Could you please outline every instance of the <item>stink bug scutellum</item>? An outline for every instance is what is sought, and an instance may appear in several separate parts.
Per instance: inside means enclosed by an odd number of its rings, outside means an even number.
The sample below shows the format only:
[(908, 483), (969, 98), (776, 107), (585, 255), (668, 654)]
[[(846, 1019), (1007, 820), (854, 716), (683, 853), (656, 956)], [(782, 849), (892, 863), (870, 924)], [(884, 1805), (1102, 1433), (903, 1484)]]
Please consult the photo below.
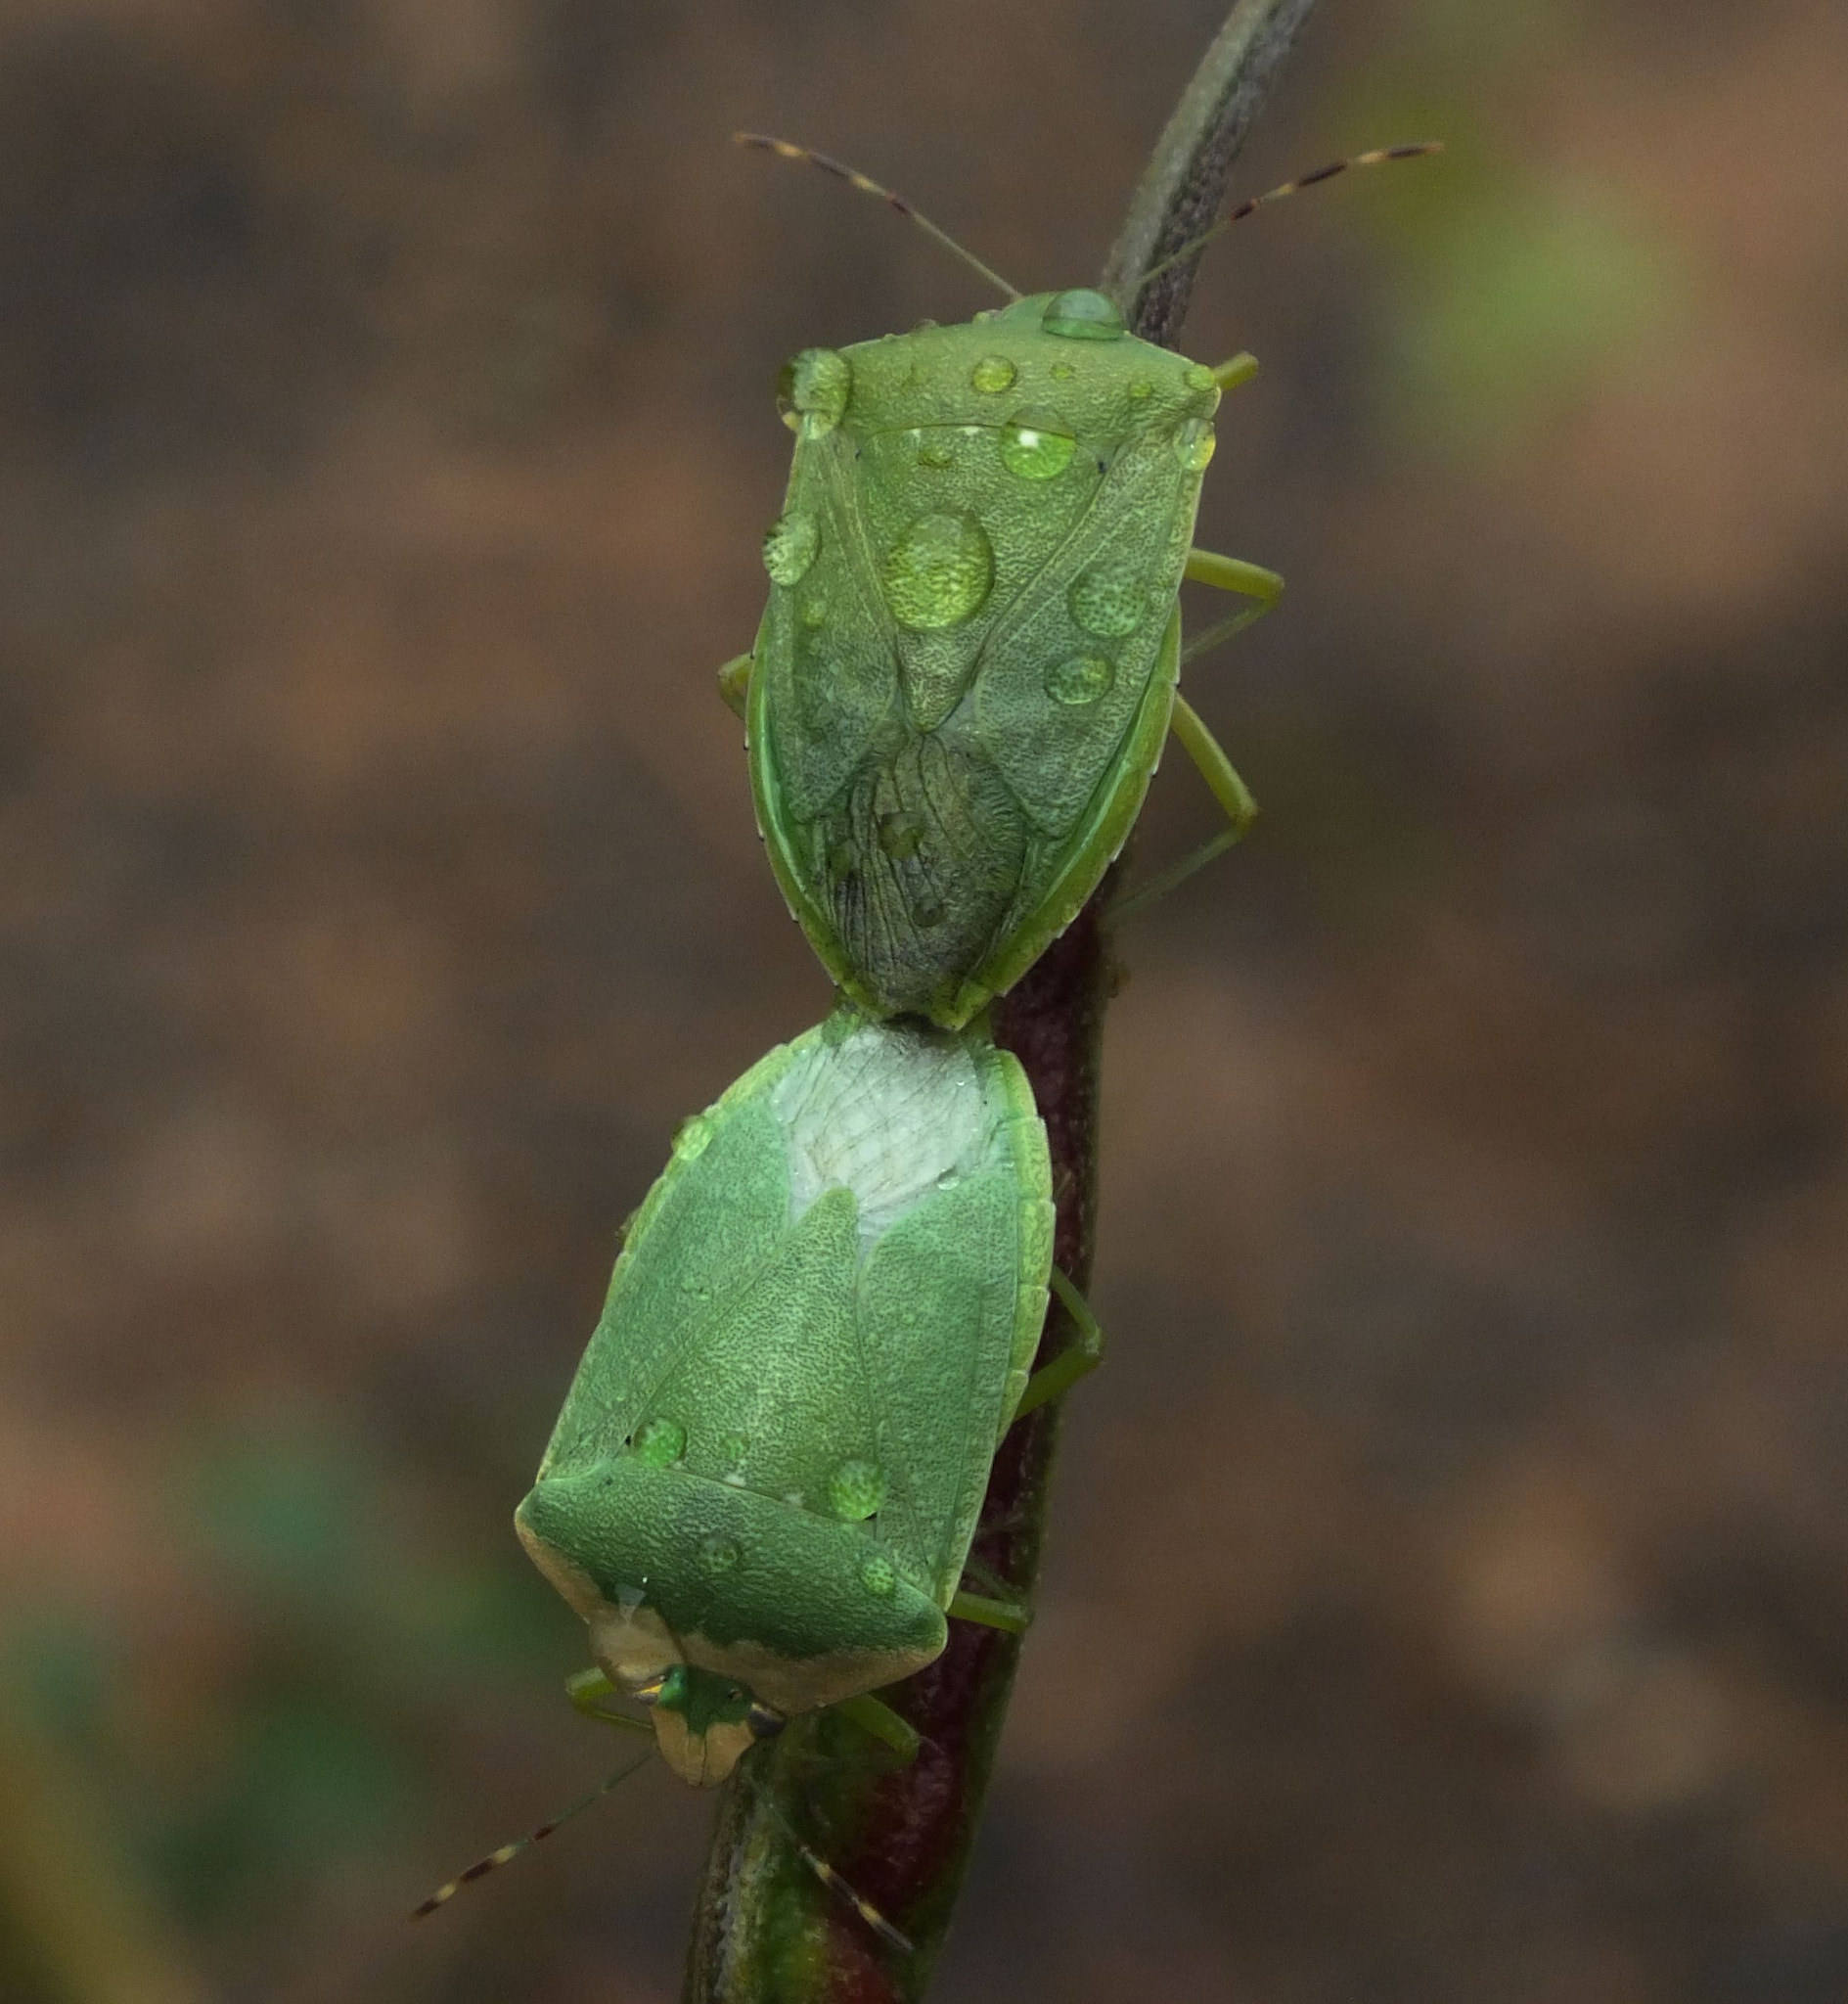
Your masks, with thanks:
[[(1009, 296), (1013, 303), (968, 322), (799, 353), (784, 372), (782, 405), (797, 440), (783, 512), (764, 539), (770, 597), (753, 649), (720, 672), (727, 699), (745, 715), (755, 808), (778, 883), (834, 980), (868, 1011), (959, 1025), (1014, 983), (1082, 908), (1126, 840), (1171, 728), (1227, 813), (1228, 829), (1163, 881), (1164, 888), (1238, 840), (1256, 810), (1241, 779), (1176, 687), (1183, 655), (1178, 596), (1184, 576), (1253, 602), (1186, 652), (1216, 643), (1274, 604), (1284, 580), (1261, 567), (1193, 548), (1193, 530), (1220, 395), (1256, 372), (1247, 353), (1213, 369), (1130, 335), (1123, 303), (1090, 288), (1022, 296), (901, 199), (826, 156), (756, 134), (739, 142), (815, 164), (892, 204)], [(1423, 143), (1355, 156), (1241, 205), (1226, 221), (1349, 167), (1436, 151)]]

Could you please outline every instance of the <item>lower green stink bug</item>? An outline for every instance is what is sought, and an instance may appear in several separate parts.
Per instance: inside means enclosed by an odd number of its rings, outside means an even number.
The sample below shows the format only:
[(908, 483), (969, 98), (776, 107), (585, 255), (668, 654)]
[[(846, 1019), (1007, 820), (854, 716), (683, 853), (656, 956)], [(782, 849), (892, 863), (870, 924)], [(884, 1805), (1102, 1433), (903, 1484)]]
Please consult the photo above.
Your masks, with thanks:
[(881, 1024), (845, 1005), (820, 1026), (770, 1054), (676, 1136), (672, 1161), (633, 1220), (599, 1321), (517, 1526), (527, 1552), (587, 1624), (600, 1672), (575, 1681), (583, 1705), (611, 1692), (644, 1702), (663, 1756), (690, 1783), (709, 1786), (791, 1715), (846, 1702), (874, 1731), (901, 1746), (908, 1728), (868, 1695), (924, 1665), (943, 1649), (951, 1614), (1017, 1627), (1019, 1611), (958, 1590), (997, 1440), (1010, 1422), (1097, 1360), (1094, 1339), (1027, 1380), (1051, 1284), (1073, 1300), (1051, 1265), (1053, 1211), (1046, 1136), (1021, 1069), (981, 1031)]
[[(899, 199), (840, 163), (784, 142), (741, 133), (740, 142), (810, 161), (893, 204), (1010, 296), (1012, 304), (969, 322), (799, 353), (784, 373), (782, 407), (797, 440), (784, 510), (764, 540), (771, 594), (751, 654), (726, 665), (720, 686), (746, 717), (756, 813), (781, 888), (832, 977), (864, 1009), (960, 1025), (1018, 979), (1082, 908), (1125, 842), (1171, 728), (1213, 791), (1230, 824), (1187, 868), (1231, 844), (1256, 812), (1244, 784), (1176, 687), (1183, 655), (1177, 595), (1184, 576), (1247, 597), (1253, 605), (1186, 651), (1194, 654), (1269, 608), (1283, 588), (1275, 571), (1191, 547), (1220, 394), (1249, 379), (1258, 365), (1244, 353), (1213, 369), (1130, 335), (1122, 302), (1088, 288), (1023, 297)], [(1359, 157), (1272, 192), (1267, 201), (1346, 166), (1432, 150), (1421, 145)]]

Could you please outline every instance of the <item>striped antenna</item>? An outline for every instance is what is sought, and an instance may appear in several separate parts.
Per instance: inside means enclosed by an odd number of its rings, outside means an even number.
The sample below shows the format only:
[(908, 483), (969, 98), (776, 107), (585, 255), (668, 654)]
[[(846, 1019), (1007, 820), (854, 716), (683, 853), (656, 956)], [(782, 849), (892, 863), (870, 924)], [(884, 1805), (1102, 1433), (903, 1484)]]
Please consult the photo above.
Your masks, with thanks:
[(591, 1793), (522, 1838), (503, 1845), (476, 1861), (423, 1901), (408, 1917), (413, 1921), (423, 1920), (450, 1900), (464, 1887), (504, 1866), (522, 1851), (552, 1835), (565, 1822), (596, 1803), (653, 1756), (653, 1748), (616, 1771)]
[(1444, 150), (1442, 141), (1405, 144), (1370, 151), (1330, 163), (1239, 204), (1219, 222), (1146, 272), (1137, 286), (1138, 295), (1154, 277), (1195, 254), (1208, 242), (1260, 207), (1282, 200), (1301, 190), (1335, 177), (1352, 168), (1366, 167), (1437, 154)]
[(859, 171), (826, 154), (771, 136), (741, 131), (733, 135), (735, 145), (770, 153), (787, 160), (806, 162), (842, 180), (860, 192), (878, 198), (917, 225), (1013, 301), (1021, 298), (1021, 294), (902, 197), (877, 183)]
[(765, 1785), (759, 1788), (759, 1797), (791, 1845), (822, 1885), (851, 1907), (863, 1922), (890, 1946), (908, 1957), (915, 1952), (915, 1945), (910, 1938), (889, 1922), (876, 1906), (862, 1895), (832, 1866), (803, 1842)]

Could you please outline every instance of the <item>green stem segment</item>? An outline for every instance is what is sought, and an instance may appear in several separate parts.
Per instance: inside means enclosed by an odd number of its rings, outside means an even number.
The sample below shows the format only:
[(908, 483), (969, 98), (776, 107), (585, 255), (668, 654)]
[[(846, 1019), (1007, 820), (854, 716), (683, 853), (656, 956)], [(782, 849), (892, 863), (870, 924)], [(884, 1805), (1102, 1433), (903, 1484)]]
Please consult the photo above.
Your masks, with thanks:
[[(953, 1620), (948, 1648), (925, 1670), (882, 1696), (922, 1737), (921, 1752), (909, 1765), (839, 1710), (801, 1720), (743, 1763), (723, 1799), (702, 1883), (683, 1992), (685, 2004), (912, 2004), (923, 1996), (967, 1869), (1022, 1639), (993, 1626)], [(1101, 1033), (1110, 986), (1110, 960), (1098, 915), (1110, 888), (1101, 893), (995, 1010), (996, 1038), (1022, 1061), (1049, 1130), (1058, 1216), (1055, 1261), (1082, 1291), (1093, 1265)], [(1230, 166), (1313, 0), (1240, 0), (1189, 86), (1153, 155), (1101, 284), (1127, 300), (1145, 272), (1200, 234), (1224, 203)], [(997, 1454), (972, 1553), (973, 1576), (998, 1580), (1011, 1598), (1030, 1602), (1037, 1577), (1059, 1418), (1058, 1401), (1036, 1409), (1011, 1430)], [(1129, 313), (1133, 331), (1163, 345), (1176, 345), (1197, 260), (1175, 262), (1148, 286)], [(800, 1850), (805, 1843), (914, 1945), (897, 1950), (817, 1875)], [(1067, 1313), (1055, 1303), (1040, 1351), (1042, 1364), (1074, 1339)]]

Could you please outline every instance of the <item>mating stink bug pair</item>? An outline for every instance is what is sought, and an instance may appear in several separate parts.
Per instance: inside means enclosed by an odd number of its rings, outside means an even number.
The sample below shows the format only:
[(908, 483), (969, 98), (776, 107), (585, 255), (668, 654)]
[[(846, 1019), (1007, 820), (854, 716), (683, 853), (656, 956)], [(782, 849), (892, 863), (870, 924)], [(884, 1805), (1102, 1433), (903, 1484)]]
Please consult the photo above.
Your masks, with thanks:
[[(1017, 1061), (992, 1044), (982, 1016), (1074, 918), (1121, 848), (1172, 729), (1227, 812), (1227, 830), (1133, 901), (1155, 894), (1238, 839), (1255, 810), (1241, 780), (1178, 691), (1182, 578), (1225, 587), (1252, 604), (1184, 652), (1197, 654), (1275, 602), (1276, 573), (1191, 546), (1218, 399), (1256, 370), (1249, 355), (1208, 369), (1131, 336), (1120, 302), (1088, 288), (1023, 297), (952, 244), (1013, 301), (967, 324), (798, 354), (784, 376), (783, 411), (798, 439), (784, 510), (764, 542), (772, 594), (753, 650), (722, 671), (722, 690), (746, 718), (754, 801), (779, 885), (845, 999), (826, 1024), (764, 1059), (676, 1137), (673, 1160), (633, 1220), (600, 1319), (517, 1526), (529, 1554), (587, 1624), (598, 1668), (571, 1681), (572, 1700), (593, 1716), (647, 1732), (684, 1779), (709, 1786), (792, 1716), (834, 1706), (904, 1755), (917, 1736), (875, 1693), (933, 1660), (955, 1617), (1019, 1629), (1026, 1611), (961, 1587), (991, 1459), (1008, 1426), (1097, 1363), (1102, 1334), (1051, 1257), (1053, 1213), (1046, 1135)], [(1070, 1310), (1081, 1341), (1029, 1379), (1050, 1285)], [(783, 141), (742, 140), (818, 163), (942, 232), (861, 175)], [(420, 1914), (524, 1846), (506, 1845), (425, 1902)], [(1340, 161), (1261, 201), (1357, 164), (1433, 150), (1420, 145)], [(647, 1720), (603, 1708), (610, 1696), (641, 1701)], [(890, 1923), (856, 1899), (869, 1924), (903, 1946)]]

